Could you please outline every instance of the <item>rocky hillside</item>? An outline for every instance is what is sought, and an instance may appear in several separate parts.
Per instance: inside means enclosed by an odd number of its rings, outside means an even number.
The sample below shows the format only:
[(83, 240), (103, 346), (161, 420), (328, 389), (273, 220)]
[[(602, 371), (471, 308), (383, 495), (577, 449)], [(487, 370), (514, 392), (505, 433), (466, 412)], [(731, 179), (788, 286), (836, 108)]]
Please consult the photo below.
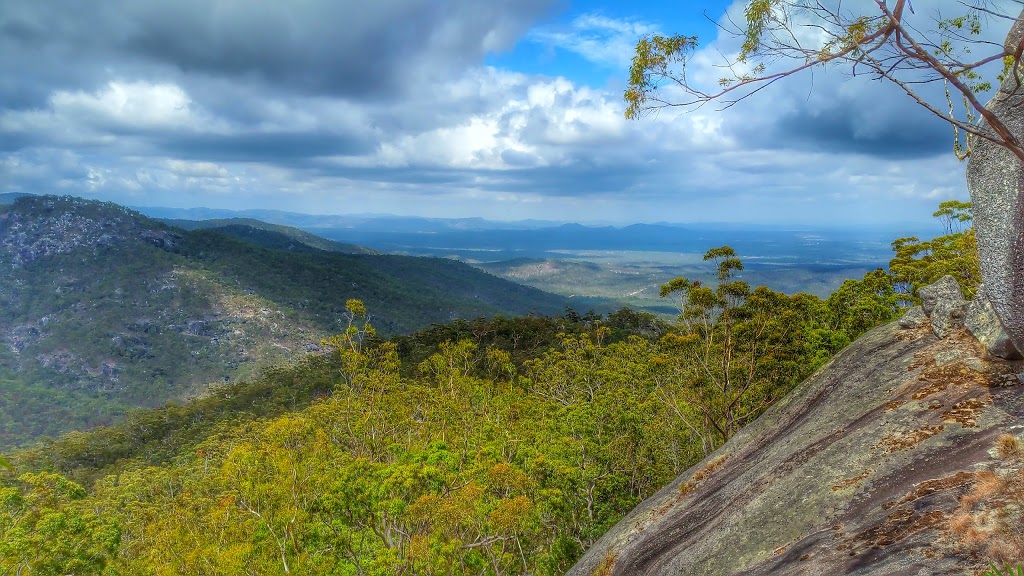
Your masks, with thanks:
[(132, 407), (156, 405), (201, 393), (213, 382), (232, 380), (315, 349), (324, 337), (343, 330), (345, 301), (353, 297), (364, 300), (380, 333), (397, 334), (456, 318), (563, 311), (566, 303), (561, 298), (496, 278), (463, 264), (447, 260), (343, 253), (305, 244), (302, 237), (232, 223), (226, 230), (187, 230), (174, 228), (114, 204), (48, 196), (28, 196), (0, 206), (0, 446), (9, 446), (41, 435), (110, 422)]
[(1024, 364), (993, 358), (963, 326), (963, 306), (939, 303), (935, 309), (953, 309), (952, 317), (928, 320), (918, 308), (901, 323), (882, 326), (862, 337), (801, 386), (713, 454), (639, 506), (593, 546), (569, 574), (574, 576), (779, 574), (824, 575), (847, 574), (979, 574), (990, 561), (1020, 561), (1021, 555), (1020, 521), (1022, 444), (1013, 435), (1024, 431), (1024, 394), (1020, 377)]

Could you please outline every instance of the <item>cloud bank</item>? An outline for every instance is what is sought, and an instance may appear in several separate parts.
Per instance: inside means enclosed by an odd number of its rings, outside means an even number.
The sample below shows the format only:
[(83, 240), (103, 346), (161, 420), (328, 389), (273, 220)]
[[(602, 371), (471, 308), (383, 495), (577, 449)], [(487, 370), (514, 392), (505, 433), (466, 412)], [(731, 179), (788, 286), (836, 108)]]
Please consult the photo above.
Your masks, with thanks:
[[(328, 0), (288, 3), (265, 0), (60, 2), (56, 0), (8, 0), (0, 14), (0, 191), (75, 194), (137, 205), (274, 208), (323, 213), (370, 212), (516, 219), (535, 217), (585, 221), (764, 221), (849, 226), (926, 218), (939, 200), (966, 195), (962, 168), (951, 155), (952, 132), (892, 87), (834, 70), (790, 79), (722, 113), (707, 107), (684, 115), (668, 110), (638, 122), (624, 121), (621, 92), (633, 45), (640, 35), (668, 31), (663, 23), (584, 12), (557, 26), (550, 21), (561, 7), (553, 0), (384, 0), (372, 3)], [(486, 56), (525, 44), (539, 45), (611, 74), (606, 83), (594, 87), (579, 78), (484, 65)], [(693, 73), (709, 83), (718, 79), (718, 58), (736, 51), (735, 40), (720, 37), (696, 55)], [(914, 3), (922, 19), (950, 2)]]

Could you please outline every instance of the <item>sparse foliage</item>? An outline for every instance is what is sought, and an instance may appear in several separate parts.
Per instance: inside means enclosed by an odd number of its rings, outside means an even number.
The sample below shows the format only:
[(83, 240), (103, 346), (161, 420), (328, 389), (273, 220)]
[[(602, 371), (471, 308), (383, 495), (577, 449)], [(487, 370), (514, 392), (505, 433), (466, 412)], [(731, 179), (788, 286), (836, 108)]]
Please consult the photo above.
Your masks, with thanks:
[(715, 264), (718, 282), (715, 288), (679, 277), (661, 287), (662, 297), (677, 297), (680, 310), (678, 330), (665, 335), (660, 342), (659, 371), (655, 396), (699, 443), (703, 455), (710, 453), (816, 368), (850, 339), (838, 338), (839, 346), (834, 348), (834, 331), (828, 330), (823, 308), (814, 305), (812, 298), (802, 294), (790, 297), (762, 287), (753, 290), (736, 275), (743, 270), (742, 262), (732, 248), (725, 246), (709, 250), (703, 258)]
[[(985, 25), (992, 20), (1017, 21), (1018, 3), (963, 2), (964, 13), (952, 17), (938, 16), (930, 21), (914, 13), (909, 0), (875, 0), (854, 6), (805, 0), (750, 0), (746, 4), (742, 23), (727, 18), (720, 25), (721, 33), (734, 36), (741, 44), (736, 54), (726, 58), (720, 67), (726, 72), (716, 87), (704, 87), (687, 72), (699, 43), (697, 37), (649, 35), (638, 41), (625, 94), (627, 118), (637, 118), (650, 111), (671, 107), (694, 109), (713, 102), (727, 108), (788, 76), (825, 67), (843, 66), (851, 75), (865, 75), (895, 84), (920, 105), (954, 128), (954, 152), (962, 159), (968, 155), (973, 141), (980, 138), (996, 142), (1024, 160), (1024, 147), (996, 115), (985, 108), (981, 100), (994, 83), (1012, 74), (1021, 84), (1019, 64), (1024, 41), (1013, 37), (1004, 45), (983, 39)], [(940, 81), (945, 89), (945, 103), (936, 103), (927, 98), (920, 85)]]

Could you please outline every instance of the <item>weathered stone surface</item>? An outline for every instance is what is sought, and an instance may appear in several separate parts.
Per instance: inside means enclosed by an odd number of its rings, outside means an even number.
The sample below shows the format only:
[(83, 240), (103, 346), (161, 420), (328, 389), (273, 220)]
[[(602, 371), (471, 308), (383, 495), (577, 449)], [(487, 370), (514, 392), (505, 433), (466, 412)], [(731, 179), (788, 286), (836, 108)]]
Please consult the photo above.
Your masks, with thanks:
[(922, 307), (925, 313), (929, 315), (933, 331), (941, 338), (945, 338), (954, 330), (963, 326), (966, 313), (966, 302), (963, 297), (960, 286), (952, 276), (946, 275), (933, 284), (920, 288), (919, 293), (923, 302)]
[[(1024, 350), (1024, 164), (1006, 148), (979, 138), (973, 148), (967, 167), (967, 182), (973, 204), (974, 225), (977, 237), (982, 275), (991, 304), (1017, 349)], [(1000, 88), (987, 106), (1006, 126), (1015, 137), (1024, 142), (1024, 89), (1018, 83), (1014, 74), (1007, 74)], [(1024, 18), (1019, 17), (1005, 40), (1012, 54), (1024, 33)]]
[(930, 324), (930, 322), (928, 317), (921, 306), (915, 306), (910, 308), (899, 321), (899, 325), (901, 328), (908, 329), (920, 328)]
[[(980, 345), (963, 330), (941, 340), (927, 331), (907, 332), (892, 323), (864, 335), (733, 439), (634, 510), (596, 543), (568, 574), (572, 576), (729, 575), (956, 575), (980, 573), (983, 559), (953, 550), (949, 541), (940, 538), (948, 517), (980, 467), (996, 465), (990, 450), (999, 434), (1024, 424), (1024, 386), (1007, 386), (1021, 370), (1021, 364), (996, 359), (979, 361)], [(939, 356), (949, 361), (938, 367)]]
[(152, 243), (159, 239), (166, 249), (173, 249), (173, 241), (182, 239), (180, 235), (167, 230), (161, 225), (123, 207), (70, 197), (44, 196), (27, 196), (17, 200), (13, 206), (6, 206), (0, 212), (0, 262), (24, 266), (44, 257), (69, 253), (82, 248), (105, 248), (141, 238)]
[(946, 275), (941, 278), (933, 284), (920, 288), (919, 293), (922, 300), (922, 307), (926, 315), (931, 316), (939, 302), (943, 300), (955, 300), (964, 301), (960, 286), (952, 276)]
[(1017, 360), (1022, 359), (1022, 355), (1014, 345), (984, 293), (984, 289), (982, 289), (976, 299), (969, 304), (965, 321), (965, 326), (986, 348), (990, 354), (1004, 359)]

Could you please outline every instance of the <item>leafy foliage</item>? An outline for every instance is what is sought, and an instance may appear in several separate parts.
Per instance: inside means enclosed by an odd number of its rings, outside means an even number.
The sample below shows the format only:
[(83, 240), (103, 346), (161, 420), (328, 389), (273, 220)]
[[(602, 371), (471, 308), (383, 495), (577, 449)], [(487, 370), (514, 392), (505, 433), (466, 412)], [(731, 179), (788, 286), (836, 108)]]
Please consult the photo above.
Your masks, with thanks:
[(719, 282), (715, 288), (679, 277), (661, 288), (662, 295), (678, 297), (680, 312), (679, 330), (661, 338), (658, 362), (667, 371), (655, 389), (655, 396), (698, 441), (705, 456), (735, 434), (738, 430), (816, 369), (833, 354), (852, 340), (851, 325), (829, 321), (836, 311), (831, 310), (815, 297), (804, 294), (789, 296), (761, 287), (754, 290), (735, 276), (744, 266), (732, 248), (725, 246), (708, 250), (703, 259), (715, 263)]
[(1017, 564), (1018, 565), (1006, 564), (1001, 568), (994, 563), (990, 563), (989, 569), (984, 572), (982, 576), (1024, 576), (1024, 566)]
[[(687, 283), (687, 322), (719, 324), (709, 332), (663, 325), (648, 315), (625, 310), (605, 318), (568, 311), (562, 317), (460, 322), (389, 341), (376, 339), (363, 302), (348, 301), (345, 331), (324, 343), (332, 352), (265, 373), (251, 383), (233, 383), (187, 405), (137, 413), (116, 427), (71, 435), (15, 456), (20, 469), (44, 469), (48, 483), (63, 482), (68, 496), (51, 504), (81, 527), (60, 534), (89, 571), (126, 574), (321, 573), (384, 574), (516, 573), (561, 574), (620, 517), (700, 458), (729, 434), (695, 430), (678, 412), (703, 404), (731, 432), (787, 391), (833, 351), (817, 349), (821, 343), (847, 340), (822, 338), (824, 302), (804, 294), (790, 297), (760, 288), (752, 291), (731, 275), (743, 265), (728, 247), (708, 252), (723, 274), (717, 291)], [(739, 384), (741, 393), (679, 378), (699, 371), (684, 352), (687, 337), (719, 337), (727, 331), (726, 346), (714, 345), (715, 354), (731, 354), (723, 373), (731, 379), (754, 368), (753, 380)], [(38, 488), (25, 476), (3, 481), (10, 506), (18, 506)], [(680, 397), (695, 390), (698, 399), (681, 408)], [(3, 561), (24, 561), (14, 552), (4, 552)], [(19, 550), (34, 550), (40, 543), (30, 539)]]
[(920, 287), (936, 281), (944, 275), (952, 275), (958, 282), (968, 298), (974, 297), (981, 282), (980, 262), (977, 251), (977, 242), (973, 227), (963, 228), (972, 221), (971, 203), (952, 200), (941, 203), (939, 210), (932, 214), (943, 222), (945, 234), (928, 241), (922, 241), (915, 237), (899, 238), (892, 243), (896, 254), (890, 264), (890, 272), (894, 278), (898, 291), (914, 303), (918, 301), (917, 291)]
[[(744, 263), (727, 245), (705, 254), (719, 281), (714, 286), (680, 277), (666, 284), (661, 293), (678, 301), (680, 317), (673, 326), (628, 309), (605, 317), (568, 310), (561, 316), (459, 321), (388, 340), (377, 337), (368, 305), (350, 297), (339, 314), (340, 333), (323, 341), (324, 352), (262, 372), (248, 381), (227, 383), (186, 404), (138, 412), (112, 427), (68, 435), (11, 456), (17, 471), (0, 469), (0, 567), (13, 572), (122, 574), (560, 574), (631, 509), (725, 441), (862, 332), (899, 314), (902, 295), (882, 270), (846, 284), (827, 301), (804, 294), (789, 295), (749, 286), (740, 278)], [(1020, 442), (1005, 440), (1000, 449), (1019, 461)], [(1000, 477), (991, 486), (1016, 488), (1019, 478)]]

